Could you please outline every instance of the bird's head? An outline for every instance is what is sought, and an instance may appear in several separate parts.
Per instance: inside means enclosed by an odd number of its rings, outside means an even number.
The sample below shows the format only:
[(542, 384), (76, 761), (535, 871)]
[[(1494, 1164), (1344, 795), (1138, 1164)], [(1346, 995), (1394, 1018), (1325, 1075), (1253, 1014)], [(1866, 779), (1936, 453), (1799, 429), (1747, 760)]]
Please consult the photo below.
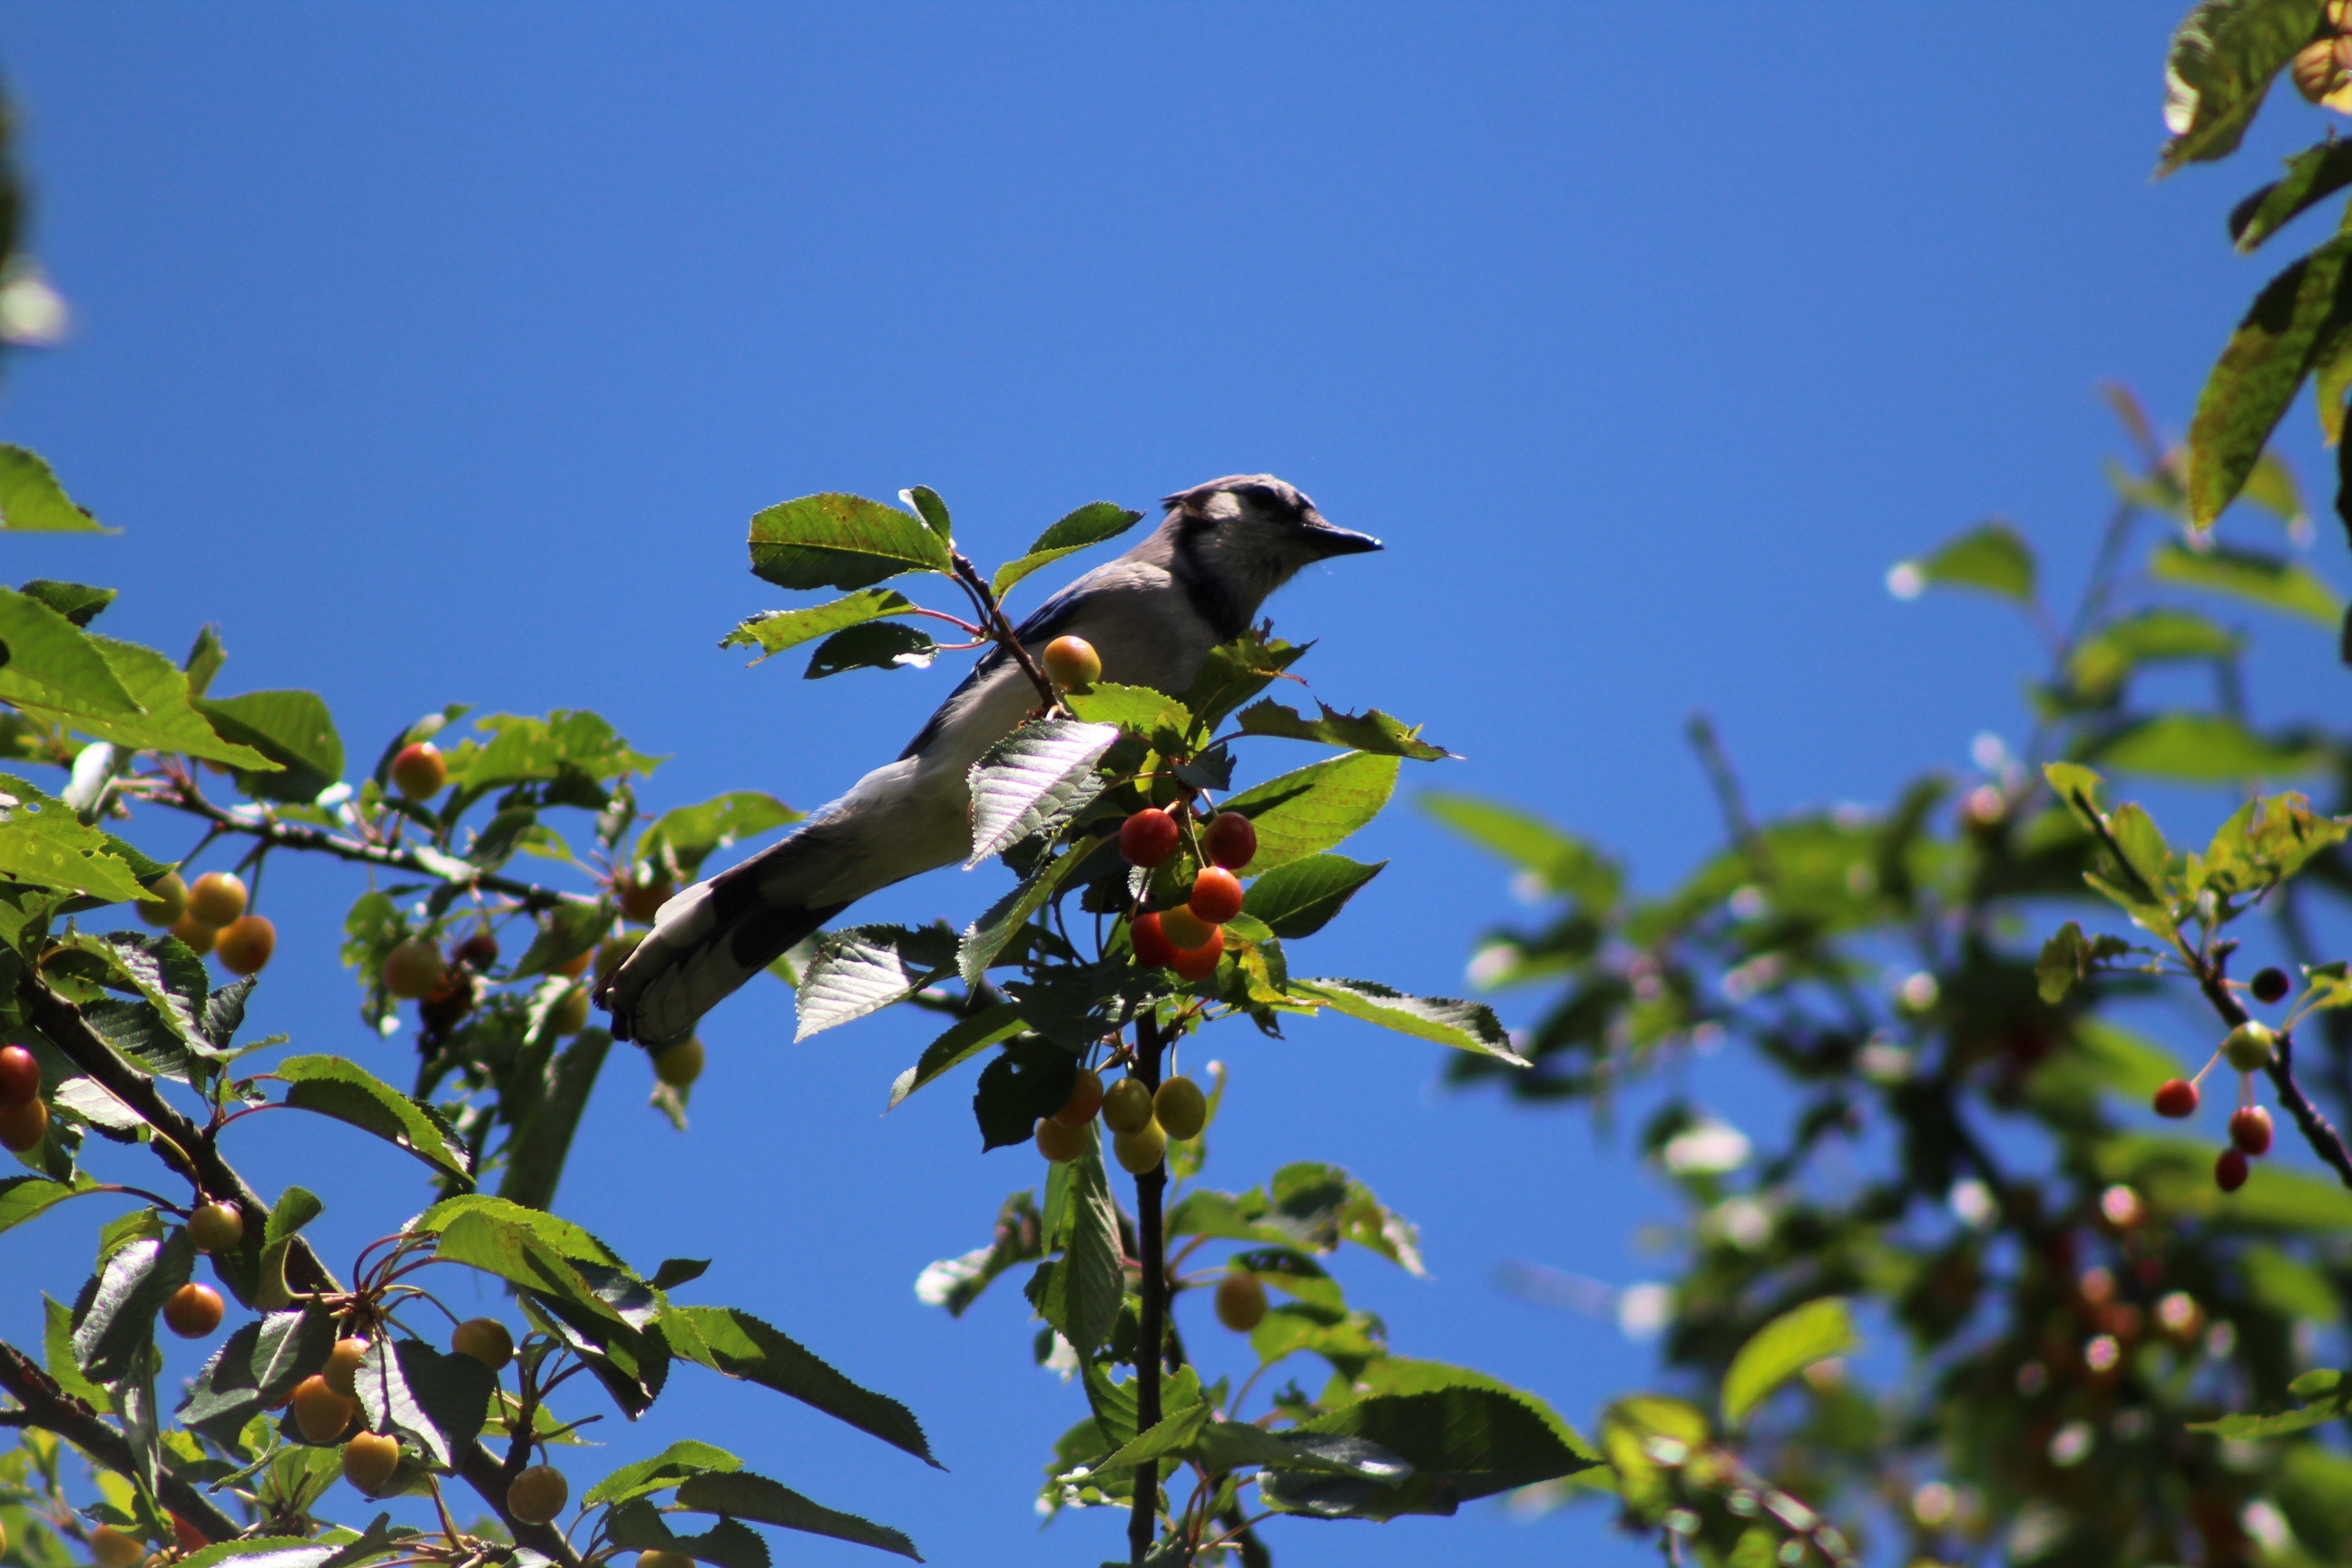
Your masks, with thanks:
[(1330, 557), (1382, 550), (1380, 540), (1332, 525), (1297, 488), (1269, 474), (1223, 477), (1163, 498), (1169, 514), (1162, 531), (1168, 536), (1179, 574), (1213, 587), (1250, 616), (1265, 598), (1304, 566)]

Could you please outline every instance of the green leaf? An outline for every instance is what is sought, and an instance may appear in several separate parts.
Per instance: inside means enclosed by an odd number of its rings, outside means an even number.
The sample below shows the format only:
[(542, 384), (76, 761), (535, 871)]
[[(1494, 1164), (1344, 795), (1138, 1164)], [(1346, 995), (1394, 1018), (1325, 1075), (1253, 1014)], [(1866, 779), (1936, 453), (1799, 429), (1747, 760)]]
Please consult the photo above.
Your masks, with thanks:
[(0, 530), (115, 533), (121, 531), (102, 526), (88, 510), (68, 499), (47, 461), (30, 450), (15, 445), (0, 445)]
[(1045, 1255), (1042, 1222), (1032, 1191), (1023, 1190), (1011, 1194), (1000, 1208), (990, 1243), (955, 1258), (934, 1261), (918, 1278), (914, 1292), (924, 1304), (945, 1308), (951, 1317), (960, 1317), (998, 1277), (1019, 1263), (1036, 1260)]
[(2160, 546), (2150, 558), (2149, 574), (2158, 581), (2202, 589), (2289, 613), (2333, 627), (2341, 619), (2341, 608), (2332, 590), (2305, 567), (2273, 555), (2218, 544), (2208, 550), (2192, 550), (2176, 542)]
[(1205, 724), (1213, 727), (1238, 707), (1255, 698), (1308, 651), (1308, 647), (1264, 638), (1254, 631), (1211, 649), (1182, 701)]
[(676, 1536), (652, 1505), (642, 1500), (633, 1500), (612, 1509), (604, 1526), (614, 1545), (641, 1551), (659, 1550), (681, 1552), (717, 1568), (771, 1568), (772, 1559), (763, 1540), (740, 1521), (723, 1517), (711, 1530), (698, 1535)]
[[(610, 932), (612, 918), (609, 907), (594, 902), (560, 903), (543, 918), (530, 945), (517, 962), (511, 978), (519, 980), (549, 974), (583, 953), (592, 952)], [(638, 853), (640, 864), (646, 858), (646, 840), (641, 839)], [(356, 962), (347, 948), (346, 963)], [(352, 917), (359, 918), (359, 907), (355, 904)]]
[(754, 665), (784, 649), (886, 616), (915, 609), (913, 603), (893, 589), (866, 589), (824, 605), (798, 610), (763, 612), (746, 619), (719, 643), (719, 647), (758, 647), (761, 651)]
[(5, 647), (5, 663), (19, 674), (96, 713), (135, 714), (140, 709), (95, 642), (70, 617), (36, 595), (0, 587), (0, 645)]
[(106, 901), (134, 901), (149, 897), (129, 863), (112, 851), (112, 837), (85, 825), (63, 804), (14, 775), (0, 774), (0, 878), (91, 896)]
[(1090, 1359), (1109, 1337), (1125, 1299), (1124, 1255), (1120, 1238), (1118, 1207), (1110, 1191), (1098, 1142), (1090, 1126), (1087, 1147), (1077, 1159), (1057, 1165), (1053, 1174), (1063, 1186), (1059, 1209), (1062, 1235), (1057, 1238), (1065, 1248), (1056, 1272), (1067, 1310), (1054, 1324), (1085, 1359)]
[(333, 1318), (317, 1308), (274, 1312), (240, 1325), (210, 1358), (190, 1384), (176, 1414), (183, 1424), (203, 1430), (228, 1447), (247, 1422), (282, 1402), (303, 1377), (320, 1369), (337, 1335)]
[(1223, 809), (1248, 816), (1257, 832), (1258, 850), (1248, 870), (1255, 878), (1333, 847), (1376, 817), (1391, 796), (1400, 763), (1398, 758), (1358, 752), (1333, 758), (1284, 774), (1227, 799)]
[(1420, 726), (1409, 727), (1375, 709), (1360, 716), (1339, 711), (1318, 701), (1319, 717), (1309, 721), (1294, 709), (1265, 699), (1240, 710), (1237, 721), (1241, 733), (1306, 740), (1366, 752), (1429, 761), (1441, 760), (1450, 755), (1442, 748), (1419, 740)]
[(1010, 1043), (980, 1074), (973, 1100), (974, 1113), (983, 1140), (982, 1152), (1025, 1143), (1032, 1138), (1038, 1120), (1060, 1110), (1068, 1100), (1078, 1067), (1073, 1053), (1045, 1039), (1031, 1037)]
[(820, 1505), (770, 1479), (747, 1471), (707, 1471), (689, 1478), (679, 1487), (676, 1500), (684, 1509), (779, 1526), (883, 1550), (920, 1562), (924, 1561), (909, 1538), (898, 1531)]
[(1143, 514), (1107, 501), (1097, 501), (1076, 509), (1047, 529), (1021, 557), (999, 566), (992, 581), (992, 592), (1000, 598), (1015, 584), (1043, 566), (1117, 536), (1139, 521)]
[(43, 1294), (42, 1299), (44, 1316), (43, 1363), (45, 1370), (65, 1391), (99, 1409), (105, 1409), (110, 1402), (106, 1390), (85, 1378), (77, 1363), (72, 1346), (73, 1321), (71, 1310)]
[(130, 750), (173, 753), (226, 763), (239, 769), (266, 771), (277, 765), (261, 752), (223, 738), (191, 704), (186, 674), (154, 649), (84, 633), (140, 711), (134, 715), (92, 705), (75, 692), (57, 688), (29, 670), (0, 666), (0, 700), (70, 731)]
[(942, 498), (931, 488), (920, 485), (900, 490), (899, 499), (908, 509), (917, 513), (945, 544), (952, 545), (952, 527), (950, 514)]
[(1930, 556), (1903, 563), (1890, 579), (1906, 596), (1929, 585), (1972, 587), (2027, 605), (2035, 601), (2036, 565), (2030, 546), (2012, 526), (2003, 521), (1987, 523), (1950, 540)]
[(290, 1058), (277, 1065), (274, 1075), (287, 1083), (284, 1104), (340, 1120), (392, 1142), (462, 1184), (470, 1183), (470, 1166), (466, 1152), (430, 1108), (379, 1080), (350, 1059), (324, 1054)]
[(2036, 963), (2037, 986), (2042, 1001), (2054, 1005), (2063, 1000), (2072, 988), (2109, 959), (2131, 952), (2131, 945), (2121, 939), (2103, 933), (2095, 938), (2086, 937), (2078, 922), (2069, 921), (2045, 942)]
[(2068, 679), (2081, 695), (2091, 700), (2104, 700), (2118, 690), (2127, 677), (2143, 664), (2182, 659), (2231, 658), (2242, 650), (2243, 639), (2197, 613), (2162, 606), (2116, 619), (2077, 645), (2067, 662)]
[(708, 1472), (740, 1470), (741, 1463), (737, 1457), (722, 1449), (691, 1439), (674, 1443), (658, 1455), (615, 1469), (590, 1489), (581, 1500), (583, 1507), (619, 1502), (669, 1488), (691, 1477)]
[(934, 929), (914, 930), (898, 925), (877, 924), (823, 933), (803, 974), (798, 993), (796, 1041), (890, 1005), (940, 978), (955, 963), (954, 937)]
[(773, 1388), (937, 1466), (919, 1423), (901, 1403), (861, 1387), (760, 1319), (729, 1308), (665, 1306), (656, 1321), (661, 1333), (677, 1355), (714, 1370)]
[[(663, 759), (634, 752), (603, 717), (592, 711), (556, 710), (542, 717), (492, 713), (476, 721), (476, 729), (491, 736), (486, 744), (469, 738), (444, 752), (451, 780), (463, 800), (476, 799), (492, 791), (525, 783), (558, 786), (542, 796), (546, 804), (571, 804), (601, 810), (607, 799), (599, 785), (625, 774), (648, 775)], [(576, 795), (560, 801), (554, 796), (568, 787)]]
[(1275, 936), (1288, 940), (1310, 935), (1330, 921), (1360, 889), (1383, 869), (1388, 861), (1366, 864), (1333, 853), (1291, 861), (1255, 879), (1244, 897), (1244, 912), (1264, 922)]
[(1491, 1009), (1483, 1004), (1447, 998), (1423, 998), (1405, 994), (1376, 982), (1327, 977), (1291, 981), (1290, 993), (1323, 1001), (1347, 1016), (1397, 1032), (1459, 1049), (1487, 1055), (1519, 1067), (1530, 1064), (1514, 1047), (1507, 1032)]
[(264, 1243), (277, 1243), (296, 1235), (324, 1209), (323, 1202), (299, 1185), (289, 1185), (270, 1210), (265, 1222)]
[(1163, 751), (1181, 750), (1195, 723), (1192, 716), (1183, 704), (1150, 688), (1098, 681), (1085, 691), (1065, 692), (1062, 701), (1078, 718), (1093, 722), (1113, 724)]
[(77, 626), (85, 628), (119, 596), (118, 590), (50, 579), (33, 579), (22, 584), (22, 592), (46, 605)]
[(496, 1374), (483, 1363), (465, 1353), (440, 1352), (418, 1340), (379, 1335), (372, 1341), (353, 1381), (371, 1429), (396, 1434), (411, 1440), (436, 1469), (450, 1470), (479, 1433), (499, 1384)]
[(2294, 745), (2273, 742), (2253, 732), (2236, 719), (2218, 714), (2168, 711), (2116, 731), (2093, 750), (2090, 759), (2112, 770), (2200, 784), (2216, 784), (2259, 777), (2283, 777), (2313, 773), (2332, 765), (2332, 753), (2316, 742)]
[(199, 1057), (218, 1057), (203, 1023), (209, 998), (207, 975), (202, 960), (169, 934), (123, 931), (100, 938), (79, 932), (68, 938), (68, 945), (96, 955), (132, 985), (155, 1010), (157, 1020), (184, 1046)]
[(2352, 257), (2352, 237), (2338, 237), (2298, 260), (2264, 287), (2207, 379), (2189, 434), (2186, 484), (2193, 525), (2209, 527), (2236, 497), (2262, 454), (2267, 439), (2313, 368), (2323, 344), (2347, 320), (2341, 296), (2345, 262)]
[(764, 510), (752, 517), (749, 540), (752, 573), (768, 582), (785, 588), (856, 590), (910, 571), (950, 572), (951, 563), (946, 542), (919, 518), (854, 494), (829, 492), (800, 498)]
[(2352, 817), (2323, 817), (2312, 812), (2306, 796), (2289, 792), (2244, 803), (2217, 830), (2204, 855), (2193, 858), (2189, 871), (2193, 891), (2208, 888), (2229, 893), (2253, 893), (2295, 875), (2313, 857), (2352, 836)]
[(241, 773), (238, 782), (249, 795), (305, 805), (341, 778), (345, 758), (342, 744), (323, 699), (314, 692), (290, 689), (257, 692), (223, 700), (201, 700), (194, 703), (223, 738), (262, 752), (279, 771)]
[(1167, 1234), (1275, 1244), (1328, 1254), (1348, 1241), (1363, 1246), (1413, 1273), (1423, 1273), (1414, 1226), (1382, 1205), (1367, 1186), (1337, 1166), (1305, 1161), (1277, 1169), (1268, 1190), (1254, 1189), (1238, 1196), (1205, 1189), (1190, 1191), (1167, 1215)]
[(536, 1083), (526, 1085), (509, 1079), (506, 1109), (511, 1115), (517, 1100), (525, 1105), (504, 1148), (505, 1167), (498, 1195), (533, 1209), (551, 1207), (574, 1135), (613, 1039), (604, 1028), (585, 1028), (547, 1062)]
[(1025, 1026), (1016, 1008), (1006, 1003), (994, 1003), (957, 1022), (927, 1047), (916, 1065), (904, 1071), (894, 1082), (886, 1112), (894, 1109), (908, 1097), (985, 1048), (1018, 1033)]
[(2174, 138), (2164, 148), (2158, 174), (2170, 173), (2187, 163), (2220, 159), (2234, 150), (2260, 108), (2273, 79), (2318, 31), (2318, 7), (2309, 0), (2200, 0), (2176, 29), (2167, 57), (2165, 122)]
[(137, 1374), (153, 1344), (154, 1319), (167, 1299), (189, 1279), (195, 1254), (184, 1230), (174, 1230), (165, 1237), (132, 1240), (109, 1257), (78, 1298), (72, 1315), (72, 1343), (76, 1363), (92, 1382), (106, 1385)]
[(2333, 1369), (2316, 1369), (2296, 1377), (2290, 1390), (2306, 1403), (2292, 1410), (2270, 1415), (2234, 1414), (2206, 1422), (2188, 1424), (2188, 1430), (2210, 1434), (2226, 1441), (2250, 1441), (2279, 1436), (2325, 1425), (2352, 1413), (2352, 1379)]
[(964, 868), (968, 870), (1018, 843), (1054, 827), (1094, 798), (1103, 785), (1095, 766), (1121, 735), (1118, 726), (1045, 718), (1025, 723), (992, 747), (969, 772), (973, 842)]
[(994, 904), (965, 931), (958, 952), (959, 973), (968, 986), (977, 986), (990, 965), (1027, 921), (1078, 868), (1111, 839), (1087, 839), (1066, 849), (1039, 867)]
[(1525, 811), (1481, 797), (1442, 792), (1422, 792), (1415, 799), (1423, 811), (1459, 834), (1518, 868), (1533, 880), (1532, 892), (1570, 896), (1601, 912), (1615, 907), (1622, 884), (1622, 868), (1586, 842)]
[(1415, 1472), (1406, 1483), (1387, 1486), (1345, 1478), (1317, 1479), (1282, 1471), (1260, 1482), (1261, 1495), (1270, 1507), (1330, 1517), (1388, 1518), (1402, 1513), (1452, 1512), (1456, 1503), (1590, 1469), (1601, 1461), (1562, 1435), (1564, 1427), (1524, 1395), (1487, 1386), (1457, 1385), (1417, 1393), (1371, 1395), (1301, 1423), (1297, 1431), (1353, 1436), (1371, 1443), (1410, 1464)]
[(872, 620), (833, 635), (817, 647), (804, 671), (804, 679), (820, 679), (856, 668), (928, 668), (936, 654), (936, 642), (926, 631), (894, 621)]
[(1816, 1363), (1849, 1352), (1862, 1343), (1845, 1299), (1830, 1296), (1807, 1302), (1771, 1320), (1748, 1339), (1737, 1352), (1726, 1373), (1721, 1394), (1723, 1420), (1727, 1426), (1739, 1427), (1756, 1407), (1791, 1378)]
[[(235, 1568), (326, 1568), (348, 1549), (331, 1542), (312, 1542), (297, 1537), (265, 1536), (209, 1544), (177, 1560), (180, 1568), (217, 1568), (223, 1564), (233, 1564)], [(384, 1550), (355, 1559), (361, 1562), (395, 1554), (399, 1548), (388, 1542)]]
[(97, 1189), (100, 1184), (85, 1173), (76, 1173), (71, 1181), (58, 1181), (33, 1174), (0, 1178), (0, 1233), (36, 1217), (63, 1200)]

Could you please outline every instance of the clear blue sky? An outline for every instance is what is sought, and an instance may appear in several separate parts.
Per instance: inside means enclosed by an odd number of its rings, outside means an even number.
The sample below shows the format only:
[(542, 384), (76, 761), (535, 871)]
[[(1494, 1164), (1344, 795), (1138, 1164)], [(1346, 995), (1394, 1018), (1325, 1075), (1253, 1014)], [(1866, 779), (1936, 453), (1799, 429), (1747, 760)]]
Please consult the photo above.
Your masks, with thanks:
[[(785, 602), (743, 572), (743, 520), (792, 494), (938, 487), (979, 554), (1008, 555), (1069, 506), (1101, 496), (1134, 505), (1217, 473), (1271, 469), (1391, 549), (1320, 570), (1273, 605), (1326, 700), (1399, 712), (1468, 759), (1417, 776), (1528, 802), (1622, 848), (1656, 887), (1713, 841), (1713, 810), (1679, 736), (1689, 710), (1715, 712), (1761, 808), (1883, 796), (1919, 766), (1961, 766), (1977, 731), (2018, 732), (2029, 637), (1990, 604), (1889, 599), (1887, 564), (1991, 512), (2014, 515), (2070, 581), (2105, 506), (2097, 459), (2121, 447), (2093, 385), (2125, 379), (2176, 429), (2233, 318), (2274, 261), (2233, 258), (2221, 220), (2307, 117), (2273, 108), (2249, 160), (2153, 185), (2164, 40), (2180, 3), (2055, 5), (10, 5), (5, 57), (39, 191), (36, 240), (78, 314), (69, 345), (10, 371), (0, 437), (37, 447), (121, 538), (12, 541), (11, 577), (73, 576), (124, 590), (102, 628), (176, 650), (215, 618), (232, 655), (221, 689), (320, 688), (356, 758), (446, 700), (520, 711), (592, 705), (667, 763), (648, 794), (664, 804), (751, 786), (814, 805), (897, 750), (954, 678), (948, 670), (803, 683), (787, 659), (749, 674), (712, 644), (739, 616)], [(1000, 1198), (1040, 1173), (1024, 1151), (981, 1156), (961, 1086), (876, 1118), (923, 1024), (884, 1016), (793, 1047), (788, 995), (768, 985), (709, 1021), (711, 1066), (685, 1138), (645, 1110), (642, 1062), (615, 1060), (559, 1205), (631, 1258), (716, 1257), (700, 1298), (753, 1309), (920, 1415), (945, 1475), (763, 1393), (679, 1372), (671, 1396), (574, 1479), (693, 1432), (821, 1500), (906, 1527), (937, 1563), (1093, 1561), (1116, 1550), (1117, 1518), (1074, 1517), (1038, 1541), (1028, 1499), (1079, 1398), (1030, 1365), (1025, 1308), (1009, 1284), (960, 1324), (915, 1302), (916, 1272), (983, 1240)], [(1523, 1257), (1619, 1283), (1655, 1272), (1632, 1230), (1670, 1210), (1648, 1175), (1574, 1114), (1439, 1091), (1433, 1050), (1335, 1021), (1219, 1045), (1236, 1079), (1210, 1175), (1244, 1186), (1288, 1157), (1340, 1162), (1423, 1226), (1432, 1279), (1343, 1262), (1402, 1352), (1473, 1363), (1536, 1389), (1588, 1431), (1601, 1400), (1654, 1376), (1646, 1348), (1497, 1292), (1494, 1265)], [(1400, 810), (1357, 851), (1396, 863), (1297, 963), (1451, 993), (1477, 930), (1508, 912), (1499, 873)], [(1459, 1521), (1276, 1529), (1285, 1564), (1653, 1563), (1591, 1509), (1528, 1525), (1483, 1504)], [(258, 1026), (405, 1075), (405, 1045), (371, 1043), (334, 955), (351, 876), (280, 864), (266, 889), (283, 946), (259, 997)], [(273, 1122), (236, 1152), (271, 1190), (323, 1151), (350, 1161), (320, 1226), (334, 1257), (420, 1207), (411, 1166), (356, 1137)], [(0, 1241), (0, 1334), (37, 1338), (31, 1279), (69, 1293), (86, 1268), (94, 1211), (68, 1209)], [(2341, 701), (2323, 635), (2286, 634), (2255, 692), (2259, 715)], [(941, 873), (874, 901), (875, 916), (971, 915), (1003, 875)], [(793, 1538), (794, 1562), (877, 1562), (854, 1548)], [(2305, 412), (2288, 450), (2319, 473)], [(1739, 1114), (1738, 1073), (1702, 1089)], [(1195, 1343), (1234, 1360), (1195, 1307)], [(2324, 515), (2321, 570), (2346, 578)]]

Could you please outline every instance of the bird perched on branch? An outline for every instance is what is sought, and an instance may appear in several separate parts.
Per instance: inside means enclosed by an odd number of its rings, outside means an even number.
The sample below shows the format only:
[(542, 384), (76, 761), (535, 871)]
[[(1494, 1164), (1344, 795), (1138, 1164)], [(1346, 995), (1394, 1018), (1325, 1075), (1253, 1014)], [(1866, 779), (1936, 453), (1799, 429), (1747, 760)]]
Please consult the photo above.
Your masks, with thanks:
[[(1037, 705), (1038, 691), (1000, 645), (982, 657), (896, 761), (872, 772), (786, 838), (672, 899), (661, 908), (653, 930), (608, 979), (598, 998), (611, 1011), (614, 1036), (656, 1047), (687, 1035), (704, 1013), (853, 902), (893, 882), (966, 858), (971, 846), (968, 771)], [(1062, 635), (1084, 637), (1101, 656), (1104, 680), (1183, 694), (1211, 648), (1247, 630), (1265, 599), (1304, 566), (1333, 556), (1381, 550), (1379, 540), (1329, 524), (1300, 491), (1268, 474), (1222, 478), (1165, 498), (1166, 520), (1136, 548), (1080, 577), (1034, 612), (1014, 634), (1033, 653)]]

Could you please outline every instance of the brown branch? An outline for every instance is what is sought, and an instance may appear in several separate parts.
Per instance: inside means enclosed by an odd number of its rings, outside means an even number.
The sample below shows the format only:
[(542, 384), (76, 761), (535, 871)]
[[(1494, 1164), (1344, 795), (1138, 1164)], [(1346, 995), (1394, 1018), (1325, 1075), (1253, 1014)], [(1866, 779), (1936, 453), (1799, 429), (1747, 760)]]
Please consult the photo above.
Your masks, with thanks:
[[(245, 818), (215, 805), (191, 785), (175, 784), (173, 795), (145, 796), (152, 804), (184, 812), (209, 823), (216, 833), (232, 833), (256, 838), (267, 847), (320, 853), (355, 863), (417, 875), (443, 883), (452, 879), (425, 863), (414, 850), (390, 848), (336, 835), (309, 825), (286, 823), (272, 817)], [(596, 901), (587, 895), (570, 893), (487, 872), (476, 872), (460, 884), (512, 897), (525, 911), (535, 912), (570, 904), (591, 904)]]
[[(25, 968), (18, 995), (35, 1026), (89, 1076), (146, 1121), (158, 1135), (152, 1146), (166, 1165), (195, 1184), (211, 1200), (233, 1203), (242, 1213), (249, 1234), (260, 1234), (269, 1205), (219, 1153), (210, 1134), (163, 1099), (152, 1077), (126, 1061), (89, 1024), (79, 1009), (51, 988), (35, 967)], [(580, 1557), (552, 1526), (525, 1524), (511, 1518), (505, 1502), (509, 1479), (499, 1458), (478, 1438), (460, 1458), (459, 1472), (498, 1513), (518, 1541), (568, 1568), (580, 1568)], [(339, 1293), (343, 1289), (302, 1237), (291, 1237), (284, 1260), (288, 1287), (300, 1294)]]
[[(2311, 1149), (2335, 1172), (2347, 1188), (2352, 1188), (2352, 1153), (2343, 1138), (2302, 1089), (2293, 1072), (2293, 1034), (2289, 1029), (2276, 1034), (2273, 1058), (2265, 1070), (2281, 1100)], [(2250, 1021), (2250, 1016), (2228, 989), (2219, 970), (2200, 966), (2198, 974), (2200, 990), (2227, 1025), (2232, 1029)]]
[(958, 551), (951, 553), (954, 574), (983, 609), (991, 634), (1019, 665), (1039, 692), (1045, 707), (1050, 710), (1059, 708), (1059, 697), (1055, 687), (1019, 639), (993, 592), (980, 576), (970, 559)]
[[(1139, 1282), (1139, 1331), (1137, 1344), (1137, 1436), (1149, 1432), (1161, 1418), (1161, 1372), (1168, 1299), (1168, 1285), (1163, 1207), (1167, 1176), (1164, 1159), (1136, 1178)], [(1157, 1528), (1160, 1468), (1155, 1459), (1136, 1466), (1129, 1532), (1131, 1563), (1140, 1568), (1152, 1546)], [(1146, 1089), (1156, 1091), (1160, 1085), (1161, 1056), (1166, 1042), (1155, 1017), (1149, 1010), (1137, 1019), (1137, 1049), (1133, 1072)]]
[[(0, 1386), (20, 1402), (23, 1420), (6, 1424), (32, 1426), (61, 1436), (107, 1468), (133, 1479), (140, 1473), (129, 1439), (87, 1404), (63, 1389), (27, 1353), (0, 1341)], [(164, 1506), (214, 1542), (231, 1541), (244, 1533), (244, 1528), (222, 1511), (208, 1499), (159, 1460), (158, 1495)]]

